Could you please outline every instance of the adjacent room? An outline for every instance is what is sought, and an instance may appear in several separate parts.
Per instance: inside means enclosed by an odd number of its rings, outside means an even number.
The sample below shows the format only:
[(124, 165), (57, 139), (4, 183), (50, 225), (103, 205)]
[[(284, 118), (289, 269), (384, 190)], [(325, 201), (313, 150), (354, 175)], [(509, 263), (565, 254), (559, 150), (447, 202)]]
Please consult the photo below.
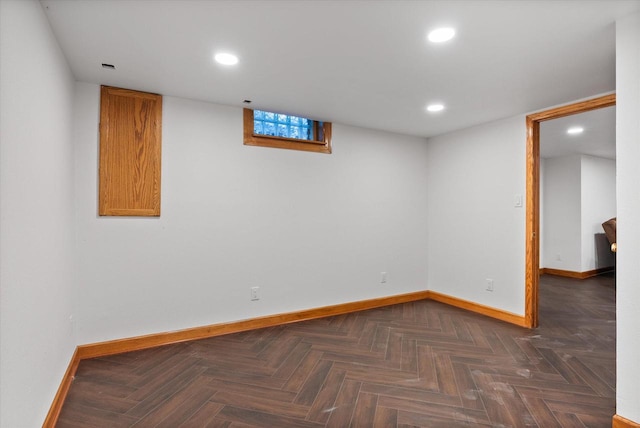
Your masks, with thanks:
[(608, 239), (601, 224), (616, 217), (616, 181), (615, 106), (610, 106), (541, 123), (540, 149), (541, 165), (540, 193), (541, 207), (541, 226), (540, 265), (541, 273), (551, 273), (565, 277), (584, 278), (615, 269), (615, 254)]
[[(597, 426), (636, 427), (640, 424), (638, 310), (640, 298), (640, 200), (638, 196), (640, 145), (640, 1), (436, 1), (0, 0), (0, 427), (164, 425), (222, 423), (232, 426), (440, 426)], [(545, 132), (557, 122), (559, 135), (574, 106), (605, 116), (614, 152), (545, 152)], [(612, 254), (595, 217), (619, 222), (617, 253)], [(537, 282), (541, 268), (585, 276)], [(594, 299), (585, 300), (572, 294), (582, 283)], [(558, 193), (569, 186), (580, 199)]]

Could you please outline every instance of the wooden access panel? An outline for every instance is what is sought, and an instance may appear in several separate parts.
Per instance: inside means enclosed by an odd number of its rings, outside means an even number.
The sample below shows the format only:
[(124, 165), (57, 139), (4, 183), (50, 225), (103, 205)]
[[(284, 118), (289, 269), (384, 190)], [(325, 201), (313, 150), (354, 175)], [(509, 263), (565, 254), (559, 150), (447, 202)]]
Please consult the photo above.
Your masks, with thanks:
[(153, 94), (118, 88), (101, 86), (99, 185), (99, 216), (160, 216), (161, 143), (162, 95)]

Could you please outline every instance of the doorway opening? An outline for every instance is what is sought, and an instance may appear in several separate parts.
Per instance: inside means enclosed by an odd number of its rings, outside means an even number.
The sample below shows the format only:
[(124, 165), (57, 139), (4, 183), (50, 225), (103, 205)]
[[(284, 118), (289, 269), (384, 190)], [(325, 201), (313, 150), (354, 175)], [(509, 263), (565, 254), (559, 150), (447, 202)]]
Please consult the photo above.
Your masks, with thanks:
[(545, 121), (616, 105), (616, 94), (611, 94), (555, 108), (532, 114), (526, 117), (527, 138), (526, 145), (526, 192), (525, 265), (525, 325), (530, 328), (538, 327), (539, 277), (540, 251), (540, 123)]

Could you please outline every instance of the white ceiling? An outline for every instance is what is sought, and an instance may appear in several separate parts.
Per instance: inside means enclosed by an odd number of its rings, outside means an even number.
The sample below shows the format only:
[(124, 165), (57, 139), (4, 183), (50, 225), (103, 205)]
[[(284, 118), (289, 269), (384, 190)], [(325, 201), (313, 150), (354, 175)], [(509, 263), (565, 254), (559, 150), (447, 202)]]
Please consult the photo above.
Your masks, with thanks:
[[(307, 116), (312, 118), (427, 137), (521, 113), (530, 112), (615, 90), (615, 19), (640, 10), (640, 0), (614, 1), (543, 0), (533, 1), (329, 1), (99, 0), (41, 0), (56, 36), (77, 80), (129, 88), (235, 106), (250, 98), (253, 107)], [(428, 30), (444, 25), (456, 27), (456, 38), (440, 46), (426, 41)], [(240, 57), (239, 65), (227, 68), (214, 63), (211, 56), (219, 50), (233, 51)], [(425, 113), (426, 104), (441, 100), (448, 108), (436, 115)], [(116, 70), (102, 69), (101, 63), (115, 64)]]
[[(565, 156), (579, 154), (584, 154), (612, 159), (616, 158), (615, 130), (616, 108), (613, 106), (543, 122), (540, 125), (540, 151), (541, 157), (546, 158)], [(567, 130), (574, 126), (583, 128), (585, 132), (575, 135), (567, 135)]]

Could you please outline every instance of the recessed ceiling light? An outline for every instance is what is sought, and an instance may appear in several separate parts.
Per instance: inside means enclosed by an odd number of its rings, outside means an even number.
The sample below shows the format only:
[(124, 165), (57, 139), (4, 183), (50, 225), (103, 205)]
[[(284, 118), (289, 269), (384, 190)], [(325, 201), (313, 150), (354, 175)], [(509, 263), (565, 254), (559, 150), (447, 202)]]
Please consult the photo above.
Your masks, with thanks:
[(439, 112), (445, 109), (443, 104), (435, 103), (427, 106), (427, 111), (432, 112)]
[(448, 27), (442, 27), (444, 28), (439, 28), (432, 31), (428, 34), (428, 41), (435, 43), (440, 43), (445, 42), (452, 39), (455, 35), (455, 29)]
[(238, 57), (232, 54), (228, 53), (217, 53), (214, 57), (215, 61), (223, 65), (234, 65), (238, 63)]
[(567, 130), (567, 133), (571, 135), (581, 134), (584, 130), (584, 128), (577, 126), (573, 127), (572, 127)]

